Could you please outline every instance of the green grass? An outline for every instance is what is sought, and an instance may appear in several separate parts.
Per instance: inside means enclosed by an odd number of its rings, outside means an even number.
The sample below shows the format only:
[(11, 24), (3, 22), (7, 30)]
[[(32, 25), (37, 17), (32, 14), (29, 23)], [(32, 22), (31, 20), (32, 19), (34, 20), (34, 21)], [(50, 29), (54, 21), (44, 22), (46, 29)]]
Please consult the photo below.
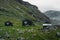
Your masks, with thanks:
[[(10, 17), (10, 16), (3, 15), (3, 16), (2, 15), (0, 16), (0, 29), (2, 29), (2, 30), (0, 30), (0, 36), (1, 36), (7, 40), (16, 40), (18, 37), (24, 37), (24, 38), (28, 38), (28, 39), (25, 39), (25, 40), (33, 40), (34, 38), (31, 38), (31, 37), (33, 34), (37, 34), (37, 32), (39, 28), (42, 28), (42, 25), (41, 24), (39, 25), (38, 23), (37, 25), (34, 26), (28, 26), (27, 28), (26, 26), (22, 26), (22, 20), (19, 19), (18, 18)], [(13, 26), (5, 26), (5, 24), (4, 24), (5, 22), (8, 21), (8, 20), (11, 21), (13, 23)], [(5, 32), (8, 32), (10, 36), (10, 38), (8, 39), (4, 37)], [(22, 30), (24, 32), (23, 34), (20, 34), (17, 31), (19, 29), (19, 30)], [(30, 32), (26, 32), (27, 30), (32, 30), (33, 32), (30, 33)], [(39, 36), (37, 36), (37, 39)], [(36, 40), (38, 40), (36, 39)], [(29, 38), (28, 37), (29, 37)]]
[[(42, 29), (44, 27), (42, 26), (42, 22), (35, 22), (35, 21), (32, 22), (35, 24), (35, 26), (32, 25), (32, 26), (27, 26), (27, 27), (22, 25), (22, 20), (26, 18), (26, 19), (30, 19), (30, 20), (37, 20), (38, 18), (39, 17), (43, 19), (45, 18), (46, 19), (45, 17), (42, 17), (42, 15), (40, 15), (40, 12), (37, 9), (31, 8), (30, 7), (26, 7), (25, 6), (13, 0), (12, 0), (11, 1), (9, 0), (9, 1), (6, 1), (6, 0), (5, 1), (0, 0), (0, 8), (5, 10), (3, 11), (0, 10), (0, 36), (2, 36), (5, 40), (17, 40), (18, 37), (23, 37), (23, 38), (26, 38), (24, 40), (60, 40), (60, 38), (56, 37), (56, 35), (55, 35), (58, 30), (60, 32), (60, 29), (59, 30), (58, 29), (55, 32), (54, 30), (51, 30), (50, 33), (48, 33), (47, 32), (45, 33), (45, 32), (41, 32), (40, 30), (37, 29)], [(13, 26), (5, 26), (5, 24), (4, 24), (6, 21), (11, 21), (13, 23)], [(10, 38), (9, 39), (4, 36), (5, 35), (5, 32), (8, 32), (8, 34), (10, 35)], [(29, 12), (32, 12), (35, 16), (39, 16), (37, 18), (34, 17), (33, 16), (29, 15)], [(21, 34), (21, 33), (19, 34), (17, 30), (22, 30), (24, 33)], [(31, 30), (31, 32), (28, 32), (28, 30)], [(2, 7), (4, 7), (2, 8)], [(17, 8), (17, 7), (19, 7)], [(18, 9), (19, 8), (19, 9)], [(7, 12), (6, 11), (7, 11)], [(34, 35), (34, 36), (33, 36)]]

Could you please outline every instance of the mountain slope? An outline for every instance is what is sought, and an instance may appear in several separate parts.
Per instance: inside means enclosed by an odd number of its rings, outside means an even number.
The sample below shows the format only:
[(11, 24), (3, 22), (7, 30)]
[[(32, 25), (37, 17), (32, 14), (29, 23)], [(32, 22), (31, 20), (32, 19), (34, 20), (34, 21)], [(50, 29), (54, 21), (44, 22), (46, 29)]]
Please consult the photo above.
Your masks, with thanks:
[[(39, 39), (44, 40), (47, 38), (48, 40), (48, 35), (47, 37), (48, 33), (45, 37), (44, 35), (46, 34), (40, 34), (43, 32), (40, 32), (40, 29), (44, 28), (42, 26), (42, 22), (49, 21), (50, 22), (49, 18), (40, 12), (36, 6), (29, 4), (31, 5), (27, 4), (29, 5), (25, 4), (25, 2), (22, 2), (22, 3), (15, 0), (0, 0), (0, 40), (1, 40), (2, 37), (4, 40), (19, 40), (17, 39), (22, 40), (41, 40)], [(28, 27), (22, 25), (22, 21), (25, 19), (27, 19), (32, 20), (35, 25), (30, 26), (26, 26)], [(13, 24), (13, 26), (5, 26), (5, 22), (7, 21), (11, 21)], [(30, 6), (31, 6), (31, 7), (30, 8)]]
[[(53, 24), (58, 25), (60, 25), (60, 11), (51, 10), (46, 12), (45, 11), (45, 15), (49, 17), (51, 20)], [(58, 24), (56, 24), (56, 23), (57, 23)]]
[[(20, 3), (26, 7), (31, 11), (27, 12), (32, 15), (36, 18), (38, 18), (36, 19), (44, 22), (45, 21), (50, 21), (48, 17), (39, 11), (37, 6), (31, 4), (27, 2), (25, 2), (21, 0), (15, 0)], [(43, 18), (43, 19), (42, 20), (42, 18)]]
[(45, 14), (50, 17), (52, 18), (60, 16), (60, 11), (58, 11), (50, 10), (51, 11), (47, 11)]

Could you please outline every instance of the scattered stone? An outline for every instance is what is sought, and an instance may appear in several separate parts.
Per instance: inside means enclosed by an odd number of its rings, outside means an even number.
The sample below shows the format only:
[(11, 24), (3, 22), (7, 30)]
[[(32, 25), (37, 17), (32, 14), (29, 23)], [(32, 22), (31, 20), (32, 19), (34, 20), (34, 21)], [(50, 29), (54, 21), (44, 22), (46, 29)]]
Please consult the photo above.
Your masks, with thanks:
[(37, 34), (33, 34), (32, 37), (32, 38), (36, 37)]
[(2, 38), (1, 38), (0, 40), (6, 40)]
[(17, 29), (17, 31), (19, 34), (23, 34), (25, 32), (22, 30)]
[(60, 32), (57, 32), (56, 35), (58, 37), (60, 37)]
[(27, 32), (31, 33), (32, 32), (34, 31), (32, 30), (27, 30)]
[(2, 37), (3, 36), (0, 36), (0, 40)]
[(19, 9), (21, 8), (17, 6), (16, 8)]
[(55, 29), (59, 28), (55, 26), (54, 29)]
[(49, 30), (48, 26), (47, 28), (43, 29), (45, 32), (48, 32)]
[(20, 29), (17, 29), (18, 32)]
[(7, 38), (10, 38), (10, 36), (7, 31), (4, 36)]
[(24, 37), (20, 37), (16, 40), (25, 40), (25, 38)]

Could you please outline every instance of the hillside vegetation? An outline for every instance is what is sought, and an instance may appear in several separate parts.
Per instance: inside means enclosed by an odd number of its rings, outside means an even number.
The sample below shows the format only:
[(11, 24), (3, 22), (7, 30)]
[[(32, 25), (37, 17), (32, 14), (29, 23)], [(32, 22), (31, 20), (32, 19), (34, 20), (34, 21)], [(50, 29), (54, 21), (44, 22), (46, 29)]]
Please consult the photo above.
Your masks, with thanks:
[[(21, 0), (0, 0), (0, 40), (58, 40), (60, 39), (55, 37), (57, 36), (55, 35), (57, 31), (53, 31), (55, 30), (49, 32), (49, 33), (44, 31), (44, 32), (40, 30), (43, 28), (42, 23), (46, 22), (46, 21), (50, 22), (49, 18), (42, 13), (38, 10), (38, 6), (37, 8), (36, 6), (31, 4), (27, 2), (25, 2)], [(22, 22), (24, 19), (28, 19), (33, 21), (34, 25), (30, 26), (24, 26), (23, 27)], [(11, 21), (13, 24), (13, 26), (5, 26), (5, 22), (7, 21)]]

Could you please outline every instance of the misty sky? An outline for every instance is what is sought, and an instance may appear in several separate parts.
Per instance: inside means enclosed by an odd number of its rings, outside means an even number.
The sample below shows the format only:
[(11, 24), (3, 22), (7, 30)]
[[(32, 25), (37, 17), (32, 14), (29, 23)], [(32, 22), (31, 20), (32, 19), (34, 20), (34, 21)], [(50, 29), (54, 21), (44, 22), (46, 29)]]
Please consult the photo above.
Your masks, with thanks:
[(48, 10), (56, 10), (60, 11), (60, 0), (25, 0), (23, 1), (27, 1), (31, 3), (32, 4), (37, 5), (40, 11), (44, 12)]

